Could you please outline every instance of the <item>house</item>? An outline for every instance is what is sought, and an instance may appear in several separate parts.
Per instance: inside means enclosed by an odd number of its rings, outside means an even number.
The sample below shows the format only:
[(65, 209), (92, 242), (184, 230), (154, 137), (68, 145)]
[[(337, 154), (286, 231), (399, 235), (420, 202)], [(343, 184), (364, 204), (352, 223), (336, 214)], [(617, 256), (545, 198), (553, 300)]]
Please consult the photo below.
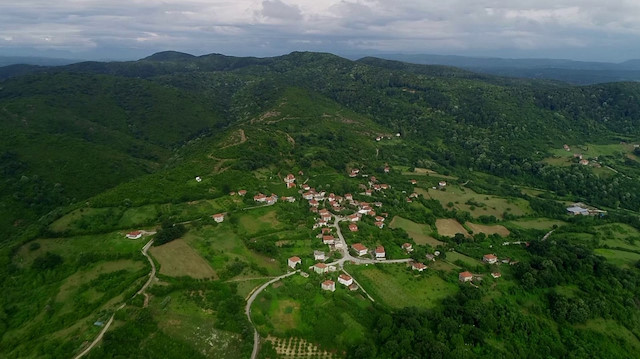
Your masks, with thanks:
[(326, 235), (322, 236), (323, 243), (329, 245), (333, 245), (335, 242), (335, 238), (331, 235)]
[(306, 184), (303, 184), (300, 186), (303, 191), (309, 191), (310, 187), (309, 185), (305, 183)]
[(485, 254), (483, 257), (483, 262), (485, 262), (489, 264), (494, 264), (496, 263), (498, 259), (495, 255), (491, 254)]
[(390, 169), (390, 168), (389, 166), (385, 166), (384, 169), (384, 173), (389, 173)]
[(387, 184), (382, 184), (380, 185), (381, 189), (386, 190), (391, 188), (391, 186)]
[(320, 218), (314, 226), (314, 229), (317, 228), (323, 227), (327, 225), (327, 222), (321, 219)]
[(575, 215), (589, 215), (589, 213), (588, 209), (578, 206), (574, 206), (576, 205), (569, 207), (566, 209), (568, 213), (568, 214)]
[(384, 227), (384, 223), (379, 221), (378, 221), (374, 223), (374, 225), (381, 229)]
[(368, 215), (374, 217), (375, 217), (376, 213), (374, 210), (369, 210), (371, 211), (367, 212)]
[(360, 243), (355, 243), (357, 244), (353, 244), (352, 247), (354, 249), (358, 256), (362, 256), (367, 254), (367, 248), (363, 245)]
[(262, 203), (266, 202), (266, 198), (267, 198), (264, 194), (260, 193), (258, 193), (258, 194), (254, 196), (254, 201)]
[(321, 231), (323, 235), (326, 234), (330, 234), (331, 232), (331, 228), (321, 228), (323, 229)]
[(569, 151), (570, 151), (570, 147), (566, 144), (564, 144), (563, 147), (564, 150)]
[(288, 266), (294, 269), (295, 269), (298, 264), (301, 264), (301, 260), (299, 257), (295, 256), (288, 258)]
[(459, 274), (459, 281), (464, 282), (472, 281), (473, 277), (472, 273), (468, 272), (469, 271), (465, 271), (460, 273)]
[(418, 196), (418, 193), (414, 192), (410, 194), (409, 197), (410, 198), (418, 198), (419, 194)]
[(338, 282), (346, 286), (349, 286), (353, 284), (353, 278), (348, 275), (344, 274), (340, 274), (338, 278)]
[(441, 188), (446, 187), (447, 184), (446, 181), (439, 181), (438, 186)]
[(269, 205), (275, 204), (277, 202), (278, 196), (277, 196), (273, 194), (270, 196), (265, 198), (265, 202)]
[(295, 176), (293, 174), (289, 173), (284, 179), (284, 182), (288, 184), (293, 184), (295, 181)]
[(425, 256), (428, 261), (435, 261), (435, 255), (431, 254), (426, 254)]
[(294, 203), (296, 201), (295, 197), (291, 196), (285, 196), (281, 198), (282, 200), (290, 203)]
[(500, 278), (501, 277), (501, 273), (499, 272), (492, 272), (491, 275), (494, 279)]
[(344, 195), (344, 198), (349, 201), (352, 201), (353, 199), (353, 198), (352, 194), (348, 193)]
[(246, 190), (240, 190), (236, 193), (240, 196), (245, 196), (247, 192)]
[(312, 198), (309, 202), (309, 205), (313, 207), (317, 207), (319, 206), (319, 202), (317, 200), (313, 199)]
[(375, 176), (371, 176), (370, 179), (370, 183), (375, 183), (377, 182), (377, 178)]
[(323, 282), (322, 281), (321, 288), (324, 290), (332, 291), (333, 293), (336, 289), (335, 286), (335, 282), (331, 280), (327, 280)]
[(142, 232), (140, 231), (133, 231), (126, 234), (126, 238), (133, 239), (138, 239), (142, 237)]
[(378, 246), (375, 250), (375, 255), (376, 259), (385, 259), (385, 250), (383, 246)]
[(411, 179), (410, 182), (412, 185), (416, 185), (417, 184), (417, 180), (413, 179)]
[(195, 179), (197, 182), (201, 182), (202, 180), (202, 178), (198, 176), (196, 176)]
[(412, 268), (412, 270), (416, 270), (420, 272), (424, 271), (427, 267), (425, 264), (418, 262), (412, 262), (411, 266)]
[(580, 165), (587, 165), (589, 164), (589, 160), (585, 159), (581, 159), (579, 162)]
[(412, 252), (413, 251), (412, 244), (407, 242), (402, 245), (402, 249), (408, 252)]
[(316, 263), (313, 267), (314, 271), (319, 274), (323, 274), (328, 272), (328, 266), (323, 263)]
[(356, 222), (360, 220), (360, 217), (356, 214), (352, 214), (347, 217), (348, 220), (352, 222)]
[(384, 222), (385, 220), (385, 218), (381, 216), (376, 216), (375, 219), (377, 222)]
[(373, 202), (374, 206), (378, 207), (382, 207), (383, 203), (381, 202), (374, 202), (374, 204)]
[(322, 251), (315, 250), (314, 253), (314, 260), (324, 261), (326, 260), (325, 255), (326, 254)]
[(354, 283), (348, 287), (350, 291), (356, 291), (358, 289), (358, 285)]
[(319, 213), (321, 217), (323, 220), (328, 222), (332, 217), (331, 213), (325, 210), (325, 212), (321, 211)]
[(305, 200), (312, 200), (313, 198), (313, 193), (309, 191), (309, 192), (302, 193), (304, 194), (302, 195)]
[(365, 189), (365, 195), (370, 196), (372, 195), (372, 191), (371, 189), (367, 189), (366, 191)]
[(212, 218), (216, 221), (214, 222), (220, 223), (224, 221), (224, 215), (223, 213), (220, 213), (212, 215)]
[(350, 223), (349, 226), (349, 230), (352, 232), (357, 232), (358, 230), (358, 226), (356, 224), (352, 223)]

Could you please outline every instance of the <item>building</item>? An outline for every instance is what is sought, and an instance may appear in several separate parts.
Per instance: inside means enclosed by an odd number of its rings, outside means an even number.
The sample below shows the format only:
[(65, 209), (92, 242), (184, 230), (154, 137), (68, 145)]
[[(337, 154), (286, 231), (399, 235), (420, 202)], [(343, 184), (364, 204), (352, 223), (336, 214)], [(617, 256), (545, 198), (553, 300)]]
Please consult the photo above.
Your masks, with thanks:
[(424, 271), (427, 267), (425, 264), (418, 262), (414, 262), (411, 264), (412, 270), (416, 270), (420, 272)]
[(220, 213), (212, 215), (212, 218), (216, 221), (214, 222), (220, 223), (224, 221), (224, 215), (223, 213)]
[(375, 255), (376, 259), (385, 259), (386, 254), (383, 246), (378, 246), (375, 250)]
[(247, 192), (246, 190), (240, 190), (236, 193), (240, 196), (245, 196)]
[(319, 206), (319, 202), (317, 200), (313, 199), (312, 198), (309, 202), (309, 205), (313, 207), (317, 207)]
[(580, 165), (589, 165), (589, 160), (585, 159), (581, 159), (579, 162)]
[(389, 173), (390, 169), (390, 168), (389, 166), (385, 166), (383, 170), (385, 174), (386, 173)]
[(349, 201), (352, 201), (353, 199), (353, 198), (352, 194), (348, 193), (344, 195), (344, 198)]
[(352, 214), (347, 217), (349, 221), (354, 222), (356, 222), (360, 220), (360, 217), (356, 214)]
[(485, 254), (483, 257), (483, 262), (485, 262), (489, 264), (494, 264), (496, 263), (498, 259), (495, 255), (491, 254)]
[(459, 274), (459, 281), (464, 282), (472, 281), (473, 277), (472, 273), (468, 272), (469, 271), (465, 271), (460, 273)]
[(407, 242), (402, 245), (402, 249), (406, 251), (407, 252), (411, 252), (413, 251), (412, 244)]
[(314, 260), (319, 261), (324, 261), (326, 260), (325, 255), (326, 254), (322, 251), (315, 250), (314, 253)]
[(295, 256), (288, 258), (288, 266), (294, 269), (295, 269), (298, 264), (301, 264), (301, 260), (299, 257)]
[(335, 238), (331, 235), (324, 235), (323, 237), (322, 235), (323, 244), (331, 245), (335, 244)]
[(367, 254), (367, 248), (363, 245), (361, 243), (357, 243), (352, 245), (352, 250), (353, 248), (358, 256), (362, 256)]
[(284, 179), (284, 181), (286, 184), (287, 188), (291, 188), (295, 187), (295, 177), (293, 174), (289, 173)]
[(202, 181), (202, 178), (200, 176), (196, 176), (195, 179), (198, 183)]
[(446, 187), (447, 184), (446, 181), (439, 181), (438, 186), (441, 188)]
[(335, 282), (331, 280), (327, 280), (323, 282), (322, 281), (321, 288), (324, 290), (332, 291), (333, 293), (336, 289), (335, 284)]
[(381, 229), (384, 228), (384, 222), (377, 221), (379, 222), (375, 222), (374, 225)]
[(574, 206), (576, 205), (569, 207), (566, 209), (568, 214), (575, 215), (589, 215), (589, 210), (585, 208), (578, 206)]
[(126, 234), (126, 237), (130, 239), (138, 239), (142, 237), (142, 232), (140, 231), (133, 231)]
[(267, 197), (263, 194), (262, 193), (258, 193), (258, 194), (254, 196), (254, 201), (259, 202), (261, 203), (266, 202)]
[(413, 179), (411, 179), (410, 182), (412, 185), (416, 185), (417, 184), (417, 180)]
[(492, 272), (491, 275), (494, 279), (500, 278), (501, 277), (501, 273), (499, 272)]
[(314, 271), (319, 274), (323, 274), (328, 272), (328, 266), (323, 263), (316, 263), (313, 267)]
[(338, 282), (346, 286), (349, 286), (353, 284), (353, 278), (348, 275), (344, 274), (340, 274), (338, 278)]
[(357, 232), (358, 230), (358, 226), (356, 224), (352, 223), (350, 223), (349, 226), (349, 230), (352, 232)]

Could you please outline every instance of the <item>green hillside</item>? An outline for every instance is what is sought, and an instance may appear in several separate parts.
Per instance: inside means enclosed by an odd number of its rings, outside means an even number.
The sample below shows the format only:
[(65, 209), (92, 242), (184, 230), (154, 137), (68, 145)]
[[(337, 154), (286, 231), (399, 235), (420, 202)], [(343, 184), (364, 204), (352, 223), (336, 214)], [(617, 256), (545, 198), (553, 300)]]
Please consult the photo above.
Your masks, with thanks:
[[(0, 264), (0, 357), (74, 357), (86, 349), (103, 328), (109, 329), (86, 357), (250, 357), (256, 328), (260, 338), (260, 358), (559, 357), (592, 358), (625, 358), (640, 352), (640, 161), (640, 84), (618, 83), (578, 87), (556, 82), (502, 78), (441, 66), (423, 66), (370, 58), (352, 62), (331, 54), (297, 53), (271, 58), (247, 58), (162, 52), (134, 62), (89, 62), (10, 75), (0, 82), (0, 172)], [(317, 206), (333, 213), (328, 228), (332, 236), (345, 238), (343, 248), (325, 245), (315, 212), (303, 197), (303, 184), (323, 193)], [(257, 294), (247, 317), (244, 306), (261, 284), (289, 272), (288, 258), (300, 257), (299, 273), (278, 280)], [(366, 261), (374, 254), (359, 256), (351, 247), (358, 243), (371, 250), (383, 246), (387, 261)], [(317, 274), (314, 250), (324, 252), (336, 270)], [(571, 216), (565, 209), (577, 202), (593, 216)], [(342, 268), (358, 282), (353, 289), (338, 282)], [(275, 205), (253, 201), (257, 194), (280, 196)], [(459, 273), (472, 272), (472, 283), (459, 281)], [(284, 178), (295, 174), (295, 188), (286, 188)], [(327, 280), (335, 281), (335, 291), (321, 290)], [(349, 216), (360, 210), (363, 218), (353, 224)], [(497, 263), (482, 261), (487, 253), (497, 256)], [(410, 265), (414, 261), (427, 265), (423, 272)], [(215, 221), (213, 214), (225, 214), (222, 222)], [(358, 204), (345, 199), (349, 193)]]

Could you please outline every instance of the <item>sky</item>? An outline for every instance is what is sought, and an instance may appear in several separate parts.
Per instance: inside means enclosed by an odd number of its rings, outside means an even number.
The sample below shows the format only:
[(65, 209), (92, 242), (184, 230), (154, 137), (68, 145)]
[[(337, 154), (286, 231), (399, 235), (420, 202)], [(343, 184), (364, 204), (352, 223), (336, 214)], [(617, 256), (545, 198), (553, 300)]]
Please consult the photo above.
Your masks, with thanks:
[(387, 53), (460, 55), (519, 58), (563, 58), (577, 60), (618, 62), (640, 57), (640, 0), (326, 0), (0, 0), (0, 56), (40, 56), (95, 60), (113, 60), (138, 59), (159, 51), (174, 50), (198, 55), (216, 53), (239, 56), (274, 56), (296, 51), (319, 51), (351, 56)]

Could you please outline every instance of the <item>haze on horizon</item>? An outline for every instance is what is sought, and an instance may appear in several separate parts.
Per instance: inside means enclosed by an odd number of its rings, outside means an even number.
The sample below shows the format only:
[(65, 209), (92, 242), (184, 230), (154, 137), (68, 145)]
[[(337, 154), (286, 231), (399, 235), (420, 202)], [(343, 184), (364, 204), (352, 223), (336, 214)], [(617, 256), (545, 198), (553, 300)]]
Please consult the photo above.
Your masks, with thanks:
[(400, 2), (385, 0), (162, 0), (59, 0), (54, 2), (41, 0), (7, 0), (0, 3), (0, 56), (40, 56), (103, 60), (137, 59), (158, 51), (173, 50), (195, 54), (220, 53), (239, 56), (272, 56), (297, 51), (323, 51), (345, 56), (367, 54), (402, 53), (417, 53), (516, 58), (562, 58), (575, 60), (619, 62), (640, 57), (640, 1), (624, 0), (599, 1), (589, 0), (475, 0), (434, 1), (430, 0), (408, 0)]

